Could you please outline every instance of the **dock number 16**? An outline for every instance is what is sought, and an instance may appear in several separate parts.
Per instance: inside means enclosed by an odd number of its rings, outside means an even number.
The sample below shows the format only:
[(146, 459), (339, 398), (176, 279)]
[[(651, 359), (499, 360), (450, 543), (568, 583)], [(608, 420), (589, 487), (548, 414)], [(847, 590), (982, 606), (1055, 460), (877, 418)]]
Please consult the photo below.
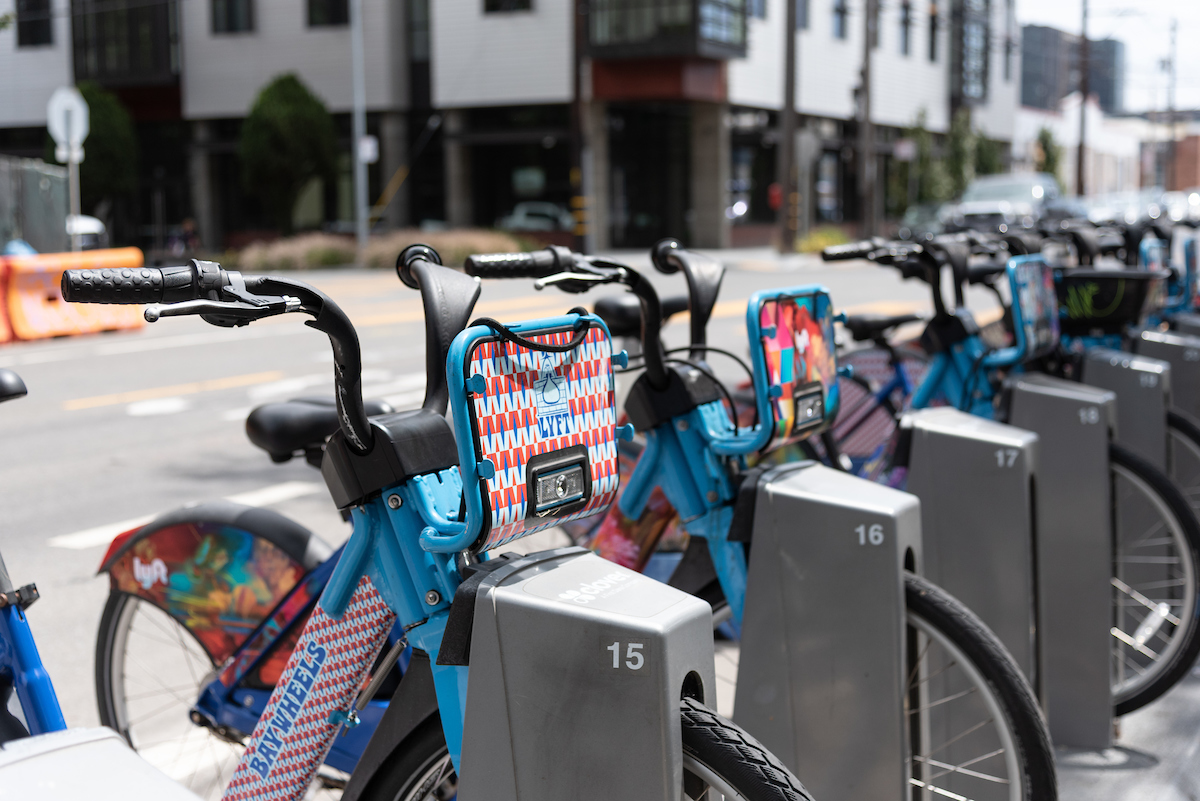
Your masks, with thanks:
[(881, 545), (884, 541), (884, 532), (882, 524), (873, 524), (869, 526), (864, 524), (854, 528), (858, 536), (859, 545)]
[[(639, 650), (644, 647), (642, 643), (635, 643), (629, 642), (627, 646), (625, 660), (625, 667), (631, 670), (638, 670), (642, 668), (644, 664), (644, 655)], [(611, 645), (605, 648), (612, 652), (612, 666), (615, 670), (620, 668), (620, 642), (615, 642)]]

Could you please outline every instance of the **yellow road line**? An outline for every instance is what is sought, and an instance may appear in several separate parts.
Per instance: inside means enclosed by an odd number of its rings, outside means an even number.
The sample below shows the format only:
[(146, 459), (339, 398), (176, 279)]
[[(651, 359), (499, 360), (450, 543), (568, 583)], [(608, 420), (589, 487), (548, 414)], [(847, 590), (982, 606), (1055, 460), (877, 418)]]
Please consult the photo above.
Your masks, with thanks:
[[(473, 316), (484, 316), (499, 313), (512, 314), (516, 311), (529, 312), (541, 312), (548, 308), (554, 307), (565, 313), (567, 309), (580, 304), (572, 302), (571, 298), (558, 294), (539, 297), (526, 296), (501, 300), (479, 302), (476, 306)], [(382, 314), (355, 316), (352, 311), (348, 313), (357, 328), (424, 321), (423, 307), (418, 303), (409, 308)]]
[(167, 397), (172, 397), (260, 384), (282, 379), (286, 375), (281, 371), (268, 371), (197, 382), (70, 400), (63, 403), (62, 408), (69, 411), (129, 403)]

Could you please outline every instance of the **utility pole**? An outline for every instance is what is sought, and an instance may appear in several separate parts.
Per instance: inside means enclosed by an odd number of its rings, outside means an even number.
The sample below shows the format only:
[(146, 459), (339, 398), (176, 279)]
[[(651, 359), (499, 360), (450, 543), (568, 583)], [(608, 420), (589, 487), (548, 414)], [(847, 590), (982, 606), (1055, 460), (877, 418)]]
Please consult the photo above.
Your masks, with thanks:
[(1167, 190), (1173, 190), (1182, 188), (1177, 180), (1176, 167), (1176, 73), (1177, 52), (1176, 45), (1177, 19), (1172, 18), (1170, 32), (1170, 45), (1168, 98), (1169, 152), (1168, 151), (1169, 167), (1166, 177)]
[(1086, 120), (1087, 99), (1090, 92), (1090, 49), (1087, 30), (1088, 8), (1088, 0), (1082, 0), (1082, 17), (1079, 64), (1080, 74), (1080, 93), (1081, 97), (1079, 131), (1076, 165), (1077, 174), (1076, 179), (1076, 194), (1081, 197), (1086, 194), (1086, 188), (1084, 172), (1085, 164)]
[(368, 203), (367, 164), (363, 157), (362, 147), (366, 134), (364, 39), (363, 0), (350, 0), (352, 65), (352, 156), (354, 168), (354, 192), (357, 244), (360, 260), (368, 242)]
[(796, 111), (795, 98), (797, 0), (784, 0), (786, 8), (784, 24), (785, 30), (784, 93), (778, 149), (778, 180), (781, 192), (781, 202), (779, 211), (780, 231), (780, 249), (782, 253), (794, 253), (798, 228), (799, 190), (796, 179), (795, 148)]
[(586, 32), (586, 0), (571, 0), (573, 11), (573, 60), (572, 79), (573, 90), (570, 117), (570, 158), (571, 208), (574, 219), (574, 251), (589, 253), (589, 200), (587, 193), (589, 187), (585, 187), (583, 157), (585, 149), (584, 136), (584, 115), (582, 89), (582, 66)]
[(877, 214), (875, 137), (871, 116), (871, 62), (876, 33), (879, 0), (866, 0), (865, 5), (863, 56), (860, 93), (859, 149), (859, 175), (864, 237), (874, 236), (878, 228)]

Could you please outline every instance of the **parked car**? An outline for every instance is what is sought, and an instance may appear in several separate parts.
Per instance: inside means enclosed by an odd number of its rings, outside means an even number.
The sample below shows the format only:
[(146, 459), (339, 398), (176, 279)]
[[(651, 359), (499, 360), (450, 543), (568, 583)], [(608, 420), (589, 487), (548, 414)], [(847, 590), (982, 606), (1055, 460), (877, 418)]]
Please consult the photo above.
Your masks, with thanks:
[(573, 231), (575, 220), (565, 206), (551, 202), (539, 201), (524, 201), (516, 204), (512, 212), (496, 221), (496, 227), (503, 230), (518, 231)]
[(950, 213), (946, 226), (948, 231), (967, 230), (996, 231), (1019, 227), (1032, 228), (1044, 214), (1047, 204), (1060, 198), (1061, 192), (1055, 176), (1045, 173), (1022, 173), (985, 176), (977, 179), (970, 184)]
[(898, 232), (898, 238), (917, 241), (941, 234), (944, 230), (943, 218), (940, 213), (943, 204), (935, 203), (925, 203), (909, 206), (902, 218)]

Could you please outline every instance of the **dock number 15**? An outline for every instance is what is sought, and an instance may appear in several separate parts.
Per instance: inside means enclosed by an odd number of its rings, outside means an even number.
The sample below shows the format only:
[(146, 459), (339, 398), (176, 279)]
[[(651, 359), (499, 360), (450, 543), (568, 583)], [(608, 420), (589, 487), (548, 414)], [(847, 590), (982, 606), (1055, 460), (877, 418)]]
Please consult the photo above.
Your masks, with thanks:
[[(627, 645), (624, 666), (631, 670), (638, 670), (642, 668), (644, 664), (644, 654), (639, 650), (643, 648), (643, 643), (635, 643), (629, 642)], [(605, 649), (612, 652), (612, 666), (615, 670), (620, 668), (620, 642), (615, 642)]]

